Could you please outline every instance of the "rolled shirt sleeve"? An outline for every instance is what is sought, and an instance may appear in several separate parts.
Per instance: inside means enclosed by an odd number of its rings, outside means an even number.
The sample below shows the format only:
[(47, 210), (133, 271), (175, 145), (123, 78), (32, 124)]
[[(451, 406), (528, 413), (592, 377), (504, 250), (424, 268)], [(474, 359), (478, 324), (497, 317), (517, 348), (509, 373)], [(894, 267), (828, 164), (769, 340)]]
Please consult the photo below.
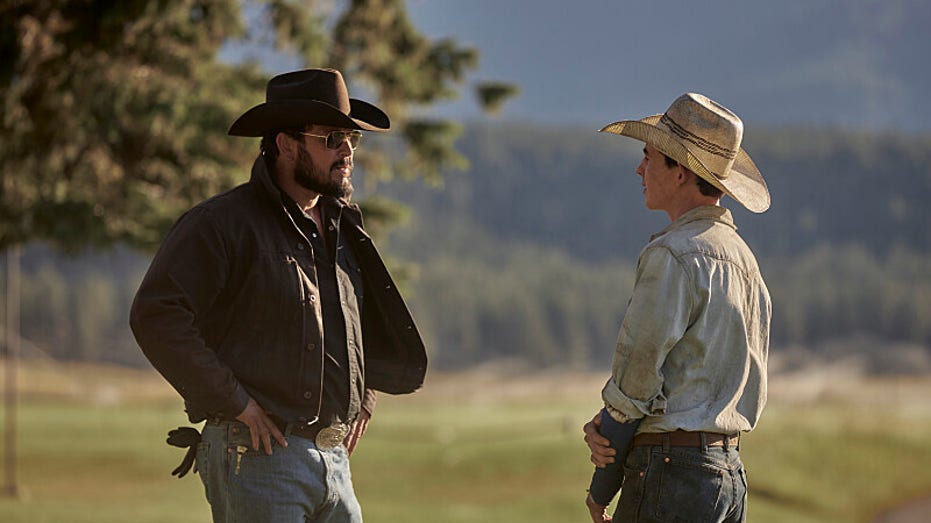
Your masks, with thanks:
[(602, 391), (602, 396), (607, 405), (618, 411), (628, 420), (635, 420), (651, 415), (665, 414), (664, 378), (662, 368), (668, 354), (683, 336), (690, 323), (695, 299), (688, 273), (680, 260), (668, 249), (662, 246), (653, 246), (644, 250), (639, 260), (634, 288), (618, 337), (612, 368), (612, 375)]

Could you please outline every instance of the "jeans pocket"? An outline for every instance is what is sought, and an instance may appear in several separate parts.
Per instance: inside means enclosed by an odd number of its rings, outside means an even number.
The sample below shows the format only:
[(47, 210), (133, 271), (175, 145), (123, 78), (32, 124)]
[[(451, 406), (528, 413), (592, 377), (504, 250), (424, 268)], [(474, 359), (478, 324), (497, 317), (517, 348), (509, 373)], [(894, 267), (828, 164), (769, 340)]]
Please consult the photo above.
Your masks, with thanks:
[(644, 509), (650, 512), (657, 520), (689, 522), (717, 521), (721, 495), (724, 485), (725, 473), (723, 469), (712, 464), (673, 455), (655, 455), (646, 476)]
[(632, 449), (623, 469), (624, 475), (619, 501), (614, 516), (614, 521), (638, 521), (640, 508), (644, 495), (645, 478), (649, 464), (650, 455), (647, 447), (641, 447)]

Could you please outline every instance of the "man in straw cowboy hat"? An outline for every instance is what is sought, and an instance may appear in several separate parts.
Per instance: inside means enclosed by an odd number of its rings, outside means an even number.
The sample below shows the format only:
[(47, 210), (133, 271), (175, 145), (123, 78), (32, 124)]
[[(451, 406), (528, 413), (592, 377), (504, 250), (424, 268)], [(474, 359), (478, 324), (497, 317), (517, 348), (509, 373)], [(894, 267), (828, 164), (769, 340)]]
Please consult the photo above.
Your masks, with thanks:
[(766, 401), (767, 367), (771, 302), (754, 255), (737, 233), (730, 211), (718, 205), (726, 194), (753, 212), (764, 212), (770, 205), (769, 191), (758, 169), (741, 146), (743, 122), (732, 112), (701, 94), (685, 94), (674, 101), (665, 114), (611, 124), (600, 130), (645, 141), (644, 156), (636, 170), (641, 179), (647, 209), (666, 211), (672, 223), (652, 238), (639, 257), (634, 288), (619, 334), (610, 377), (602, 391), (605, 408), (583, 427), (596, 469), (586, 503), (594, 522), (610, 521), (605, 509), (624, 482), (615, 518), (619, 521), (744, 521), (746, 512), (746, 476), (738, 452), (739, 433), (754, 429)]
[[(339, 70), (309, 69), (274, 76), (267, 85), (266, 101), (241, 115), (228, 130), (231, 136), (263, 137), (249, 182), (202, 202), (182, 216), (167, 235), (138, 291), (131, 312), (131, 325), (139, 344), (151, 363), (183, 397), (191, 423), (206, 420), (202, 435), (173, 431), (169, 443), (196, 447), (196, 462), (215, 521), (282, 522), (355, 522), (363, 520), (351, 483), (348, 457), (365, 428), (375, 403), (375, 391), (410, 394), (422, 385), (426, 368), (425, 350), (414, 323), (370, 237), (364, 231), (359, 207), (349, 203), (354, 153), (365, 131), (386, 131), (390, 125), (388, 116), (374, 105), (350, 98)], [(188, 459), (176, 472), (183, 475), (191, 465)]]

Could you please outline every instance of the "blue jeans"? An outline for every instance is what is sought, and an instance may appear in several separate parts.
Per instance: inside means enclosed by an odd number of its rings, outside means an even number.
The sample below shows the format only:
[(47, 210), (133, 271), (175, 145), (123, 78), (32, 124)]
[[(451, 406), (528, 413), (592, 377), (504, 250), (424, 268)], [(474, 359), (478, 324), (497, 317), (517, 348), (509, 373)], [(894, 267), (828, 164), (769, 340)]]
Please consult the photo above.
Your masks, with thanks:
[(362, 522), (361, 509), (353, 491), (347, 452), (342, 445), (328, 451), (319, 451), (311, 440), (292, 435), (287, 437), (288, 447), (284, 449), (275, 443), (271, 456), (252, 450), (248, 427), (238, 422), (208, 423), (202, 431), (202, 439), (197, 451), (197, 465), (215, 523), (297, 523), (312, 522), (327, 523)]
[(745, 521), (747, 484), (745, 471), (736, 449), (719, 446), (692, 447), (637, 446), (631, 449), (625, 464), (625, 474), (619, 503), (613, 519), (618, 522), (695, 522), (736, 523)]

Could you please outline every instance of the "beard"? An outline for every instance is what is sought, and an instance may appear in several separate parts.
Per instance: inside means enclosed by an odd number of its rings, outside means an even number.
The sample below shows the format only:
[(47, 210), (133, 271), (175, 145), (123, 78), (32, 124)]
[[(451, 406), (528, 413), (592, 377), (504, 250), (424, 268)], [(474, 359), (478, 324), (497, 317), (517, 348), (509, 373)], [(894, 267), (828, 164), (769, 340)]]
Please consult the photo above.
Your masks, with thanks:
[(334, 177), (329, 174), (332, 169), (346, 165), (351, 165), (349, 158), (333, 163), (328, 171), (324, 171), (317, 166), (310, 155), (304, 148), (299, 147), (297, 161), (294, 168), (295, 181), (304, 188), (326, 196), (348, 199), (353, 194), (353, 187), (351, 183), (351, 177), (344, 177), (340, 174)]

